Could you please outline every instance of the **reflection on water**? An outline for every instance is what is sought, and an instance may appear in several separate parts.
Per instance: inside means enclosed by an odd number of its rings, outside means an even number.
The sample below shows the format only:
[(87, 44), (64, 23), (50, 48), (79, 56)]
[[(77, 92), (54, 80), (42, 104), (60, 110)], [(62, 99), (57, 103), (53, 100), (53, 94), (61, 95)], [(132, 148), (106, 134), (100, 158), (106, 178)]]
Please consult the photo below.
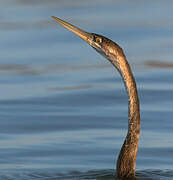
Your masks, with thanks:
[(57, 71), (59, 72), (60, 70), (62, 74), (62, 71), (71, 71), (92, 69), (95, 68), (93, 69), (101, 68), (99, 69), (106, 68), (110, 67), (110, 65), (103, 63), (102, 64), (84, 65), (69, 65), (53, 64), (55, 65), (50, 64), (42, 65), (38, 65), (32, 66), (24, 64), (0, 64), (0, 73), (13, 73), (20, 74), (37, 75), (41, 74), (52, 73)]
[[(141, 135), (137, 160), (137, 176), (141, 179), (169, 180), (173, 179), (173, 146), (172, 120), (173, 112), (173, 87), (172, 83), (173, 71), (172, 57), (173, 41), (172, 1), (151, 0), (148, 4), (145, 0), (129, 2), (130, 1), (95, 0), (91, 2), (87, 0), (83, 1), (75, 0), (76, 1), (39, 0), (35, 1), (7, 0), (1, 1), (0, 28), (1, 39), (0, 44), (0, 125), (1, 138), (0, 145), (0, 179), (16, 180), (33, 179), (56, 179), (71, 180), (94, 179), (103, 180), (114, 179), (114, 170), (117, 157), (127, 131), (127, 107), (128, 101), (121, 78), (118, 73), (110, 63), (99, 55), (75, 36), (53, 22), (50, 16), (54, 15), (62, 18), (88, 31), (104, 35), (116, 41), (125, 51), (127, 58), (132, 66), (139, 91), (141, 106)], [(149, 61), (152, 59), (157, 61)]]
[(155, 68), (173, 68), (173, 63), (171, 62), (167, 62), (153, 61), (147, 61), (146, 64), (148, 67)]
[[(0, 64), (0, 73), (4, 73), (20, 75), (20, 74), (37, 75), (51, 73), (58, 72), (63, 73), (61, 72), (68, 71), (86, 70), (97, 69), (110, 68), (110, 64), (106, 63), (102, 63), (98, 64), (94, 64), (90, 65), (88, 64), (82, 65), (74, 64), (76, 65), (61, 64), (57, 64), (51, 65), (53, 64), (49, 64), (43, 65), (45, 64), (40, 65), (36, 65), (32, 66), (27, 64)], [(131, 65), (133, 66), (143, 68), (147, 67), (150, 68), (173, 68), (173, 63), (169, 62), (151, 61), (147, 61), (142, 64), (136, 64), (138, 65), (132, 64)]]
[(47, 20), (48, 21), (44, 20), (38, 20), (40, 21), (30, 22), (29, 23), (24, 21), (25, 22), (1, 22), (1, 26), (0, 31), (9, 31), (20, 30), (18, 31), (25, 30), (33, 30), (33, 28), (35, 29), (39, 29), (46, 28), (46, 30), (49, 26), (50, 28), (52, 27), (52, 23), (51, 22)]

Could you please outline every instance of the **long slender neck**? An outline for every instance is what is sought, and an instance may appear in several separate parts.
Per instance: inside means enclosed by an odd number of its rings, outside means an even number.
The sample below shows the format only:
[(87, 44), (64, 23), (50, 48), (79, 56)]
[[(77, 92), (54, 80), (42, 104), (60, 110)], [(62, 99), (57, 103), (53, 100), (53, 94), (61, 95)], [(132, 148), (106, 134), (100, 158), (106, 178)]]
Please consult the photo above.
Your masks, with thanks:
[(139, 101), (136, 84), (130, 67), (126, 59), (125, 55), (117, 57), (115, 57), (119, 59), (115, 61), (114, 60), (113, 58), (111, 62), (119, 71), (123, 79), (126, 89), (128, 96), (128, 132), (123, 145), (119, 154), (119, 156), (117, 162), (117, 177), (121, 179), (135, 179), (135, 169), (136, 159), (138, 148), (138, 144), (140, 133), (140, 112)]

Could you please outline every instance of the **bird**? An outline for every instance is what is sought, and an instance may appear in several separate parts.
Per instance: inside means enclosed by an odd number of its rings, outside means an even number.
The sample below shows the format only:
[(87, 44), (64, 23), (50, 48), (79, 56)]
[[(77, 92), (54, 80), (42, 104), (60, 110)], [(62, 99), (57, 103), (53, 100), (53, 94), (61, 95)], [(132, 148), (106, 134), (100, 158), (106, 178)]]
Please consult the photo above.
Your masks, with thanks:
[(86, 42), (99, 53), (107, 59), (108, 59), (113, 66), (117, 69), (121, 76), (124, 83), (125, 87), (128, 97), (128, 130), (123, 144), (119, 153), (116, 165), (116, 173), (115, 173), (117, 178), (122, 180), (126, 179), (127, 180), (136, 180), (138, 179), (135, 174), (136, 159), (138, 150), (139, 139), (140, 135), (140, 105), (137, 88), (135, 79), (132, 72), (131, 68), (127, 60), (122, 48), (116, 43), (106, 37), (98, 34), (92, 33), (87, 32), (61, 19), (54, 16), (51, 16), (54, 20), (65, 28), (72, 32), (78, 36)]

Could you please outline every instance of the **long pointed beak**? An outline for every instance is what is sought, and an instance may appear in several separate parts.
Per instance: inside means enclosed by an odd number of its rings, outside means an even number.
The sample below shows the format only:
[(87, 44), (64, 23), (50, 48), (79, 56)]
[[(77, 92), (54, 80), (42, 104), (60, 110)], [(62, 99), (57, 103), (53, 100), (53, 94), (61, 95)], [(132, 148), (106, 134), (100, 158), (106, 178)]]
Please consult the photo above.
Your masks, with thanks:
[(91, 44), (92, 39), (92, 35), (90, 33), (86, 32), (75, 26), (69, 23), (58, 18), (54, 16), (51, 16), (53, 19), (64, 27), (72, 32), (81, 38), (86, 42), (90, 44)]

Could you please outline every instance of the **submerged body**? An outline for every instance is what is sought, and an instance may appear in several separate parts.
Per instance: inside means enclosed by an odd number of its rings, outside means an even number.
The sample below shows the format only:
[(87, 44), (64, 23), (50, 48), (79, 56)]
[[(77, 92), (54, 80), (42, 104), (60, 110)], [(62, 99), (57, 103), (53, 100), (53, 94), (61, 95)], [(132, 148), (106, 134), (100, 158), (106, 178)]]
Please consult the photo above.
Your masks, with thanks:
[(80, 37), (98, 52), (109, 60), (113, 65), (119, 72), (124, 82), (125, 86), (128, 96), (128, 131), (122, 147), (118, 157), (116, 168), (116, 173), (118, 178), (121, 179), (136, 179), (135, 174), (135, 170), (136, 158), (138, 149), (138, 145), (140, 133), (140, 113), (139, 100), (137, 90), (136, 83), (134, 78), (130, 67), (123, 51), (121, 47), (111, 40), (103, 36), (97, 34), (91, 33), (86, 32), (58, 18), (53, 16), (52, 18), (57, 22)]

